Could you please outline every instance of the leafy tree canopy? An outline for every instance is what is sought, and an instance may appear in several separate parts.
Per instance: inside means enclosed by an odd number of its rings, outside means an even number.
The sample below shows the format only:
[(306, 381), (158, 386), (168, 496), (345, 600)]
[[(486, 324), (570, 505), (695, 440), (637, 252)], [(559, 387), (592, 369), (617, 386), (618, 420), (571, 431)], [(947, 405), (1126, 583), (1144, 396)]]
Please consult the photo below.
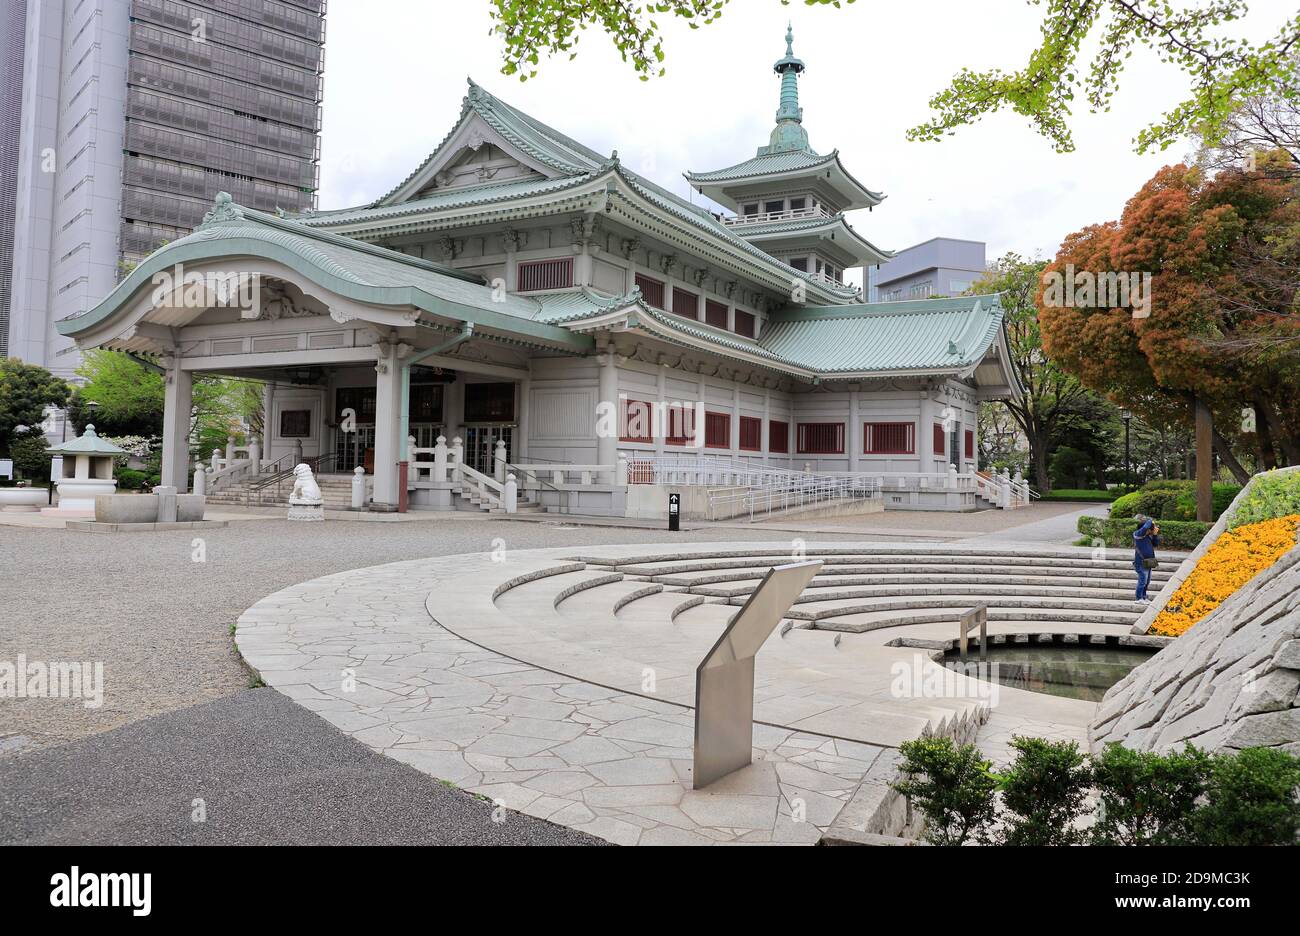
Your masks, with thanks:
[[(1284, 22), (1270, 39), (1257, 44), (1220, 34), (1248, 15), (1245, 0), (1214, 0), (1183, 6), (1164, 0), (1028, 0), (1043, 11), (1039, 42), (1018, 71), (961, 69), (948, 88), (931, 97), (932, 118), (908, 131), (911, 140), (937, 140), (1006, 107), (1023, 116), (1062, 153), (1075, 148), (1068, 120), (1078, 98), (1093, 112), (1109, 110), (1128, 59), (1139, 46), (1153, 51), (1163, 63), (1186, 72), (1191, 82), (1188, 98), (1141, 130), (1134, 141), (1139, 152), (1166, 148), (1181, 137), (1194, 134), (1211, 141), (1230, 135), (1237, 106), (1248, 99), (1279, 95), (1300, 102), (1292, 75), (1300, 54), (1300, 15)], [(491, 17), (504, 44), (502, 71), (525, 80), (536, 75), (542, 56), (576, 56), (581, 33), (593, 26), (604, 31), (642, 79), (664, 74), (665, 55), (658, 16), (677, 17), (694, 29), (715, 22), (723, 13), (729, 0), (657, 0), (645, 4), (608, 0), (489, 0)], [(855, 0), (802, 0), (806, 6), (843, 5)], [(1099, 50), (1087, 61), (1084, 43)]]
[(16, 358), (0, 359), (0, 450), (8, 450), (14, 439), (17, 426), (37, 427), (43, 420), (46, 406), (62, 406), (68, 397), (69, 388), (66, 382), (39, 366), (27, 364)]

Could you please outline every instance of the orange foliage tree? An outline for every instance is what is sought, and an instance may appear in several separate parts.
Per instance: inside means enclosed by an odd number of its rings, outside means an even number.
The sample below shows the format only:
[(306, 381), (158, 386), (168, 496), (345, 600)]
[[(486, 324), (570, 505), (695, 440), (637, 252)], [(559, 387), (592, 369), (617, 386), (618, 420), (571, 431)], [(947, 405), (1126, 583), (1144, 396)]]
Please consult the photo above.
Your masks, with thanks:
[[(1119, 220), (1087, 227), (1068, 236), (1044, 275), (1037, 301), (1045, 351), (1065, 370), (1118, 403), (1160, 422), (1176, 418), (1190, 423), (1197, 399), (1206, 403), (1215, 414), (1214, 444), (1223, 462), (1242, 481), (1249, 475), (1232, 449), (1248, 449), (1257, 465), (1271, 468), (1279, 450), (1288, 461), (1300, 460), (1300, 424), (1294, 403), (1300, 388), (1300, 345), (1287, 343), (1300, 337), (1295, 284), (1273, 275), (1267, 288), (1260, 287), (1260, 244), (1277, 245), (1297, 240), (1298, 183), (1258, 171), (1227, 170), (1211, 178), (1195, 168), (1179, 165), (1161, 168), (1127, 204)], [(1127, 296), (1115, 284), (1131, 287)]]

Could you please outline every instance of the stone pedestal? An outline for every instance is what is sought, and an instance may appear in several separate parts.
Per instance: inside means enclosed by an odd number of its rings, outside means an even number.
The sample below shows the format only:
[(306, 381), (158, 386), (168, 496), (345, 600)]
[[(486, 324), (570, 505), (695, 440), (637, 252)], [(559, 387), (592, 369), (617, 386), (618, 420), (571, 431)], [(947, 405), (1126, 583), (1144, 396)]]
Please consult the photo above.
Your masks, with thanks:
[(288, 508), (287, 519), (293, 521), (324, 521), (324, 511), (323, 504), (297, 504), (291, 503)]

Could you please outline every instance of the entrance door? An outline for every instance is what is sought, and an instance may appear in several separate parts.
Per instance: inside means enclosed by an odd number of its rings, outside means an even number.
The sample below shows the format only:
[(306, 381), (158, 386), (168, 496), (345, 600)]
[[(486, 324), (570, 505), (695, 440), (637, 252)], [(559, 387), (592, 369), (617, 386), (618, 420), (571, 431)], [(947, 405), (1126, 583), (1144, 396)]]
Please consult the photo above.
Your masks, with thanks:
[(371, 424), (357, 424), (355, 432), (346, 432), (340, 431), (336, 433), (335, 457), (332, 465), (326, 466), (327, 472), (343, 473), (350, 472), (359, 465), (364, 467), (368, 473), (373, 473), (373, 456), (375, 441), (375, 426)]
[(494, 454), (496, 445), (499, 440), (504, 440), (506, 444), (506, 460), (512, 461), (514, 449), (513, 441), (514, 425), (465, 425), (464, 455), (466, 464), (477, 471), (489, 475), (494, 474)]

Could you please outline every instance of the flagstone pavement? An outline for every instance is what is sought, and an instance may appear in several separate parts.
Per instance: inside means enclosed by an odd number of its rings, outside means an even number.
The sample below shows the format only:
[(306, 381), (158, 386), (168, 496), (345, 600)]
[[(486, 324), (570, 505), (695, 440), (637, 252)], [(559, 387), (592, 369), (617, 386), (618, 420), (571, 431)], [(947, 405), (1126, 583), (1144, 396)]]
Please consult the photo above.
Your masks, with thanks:
[[(916, 651), (854, 644), (858, 669), (788, 665), (789, 646), (761, 652), (753, 764), (700, 791), (692, 788), (693, 686), (688, 676), (700, 656), (677, 647), (659, 664), (659, 686), (638, 686), (643, 669), (614, 651), (559, 640), (544, 619), (522, 613), (523, 597), (500, 603), (498, 597), (522, 584), (574, 567), (575, 549), (515, 551), (504, 565), (485, 554), (415, 560), (334, 574), (284, 589), (253, 605), (237, 622), (236, 643), (248, 664), (270, 685), (372, 749), (504, 806), (620, 844), (815, 843), (864, 781), (886, 783), (895, 776), (898, 743), (953, 719), (918, 700), (915, 718), (882, 690), (881, 666)], [(985, 735), (997, 762), (1013, 732), (1080, 738), (1092, 705), (1013, 690)], [(600, 547), (601, 555), (616, 556), (639, 547)], [(831, 634), (795, 631), (830, 645)], [(763, 718), (765, 698), (775, 705), (773, 717)], [(538, 615), (552, 601), (535, 595)], [(801, 731), (798, 721), (830, 727)], [(725, 620), (726, 604), (711, 607)], [(598, 568), (580, 574), (601, 579)], [(589, 631), (606, 625), (592, 618)]]

